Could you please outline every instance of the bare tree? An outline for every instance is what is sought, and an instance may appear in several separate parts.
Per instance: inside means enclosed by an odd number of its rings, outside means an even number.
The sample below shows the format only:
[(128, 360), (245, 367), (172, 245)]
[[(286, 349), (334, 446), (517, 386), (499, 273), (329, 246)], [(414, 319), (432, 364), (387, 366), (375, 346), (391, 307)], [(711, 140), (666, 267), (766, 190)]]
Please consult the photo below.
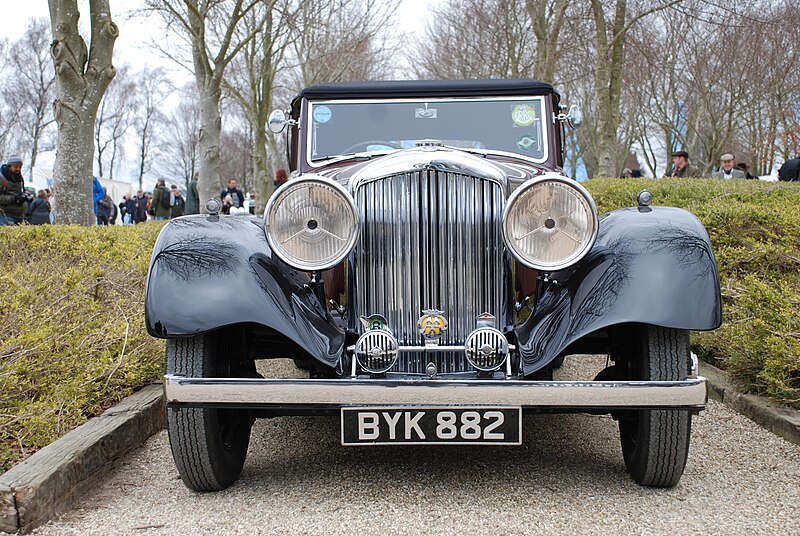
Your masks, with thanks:
[[(140, 85), (137, 95), (133, 124), (136, 141), (136, 155), (138, 182), (139, 190), (143, 189), (143, 176), (151, 170), (156, 134), (164, 126), (165, 117), (160, 108), (168, 90), (173, 88), (163, 68), (152, 69), (145, 67), (136, 77)], [(194, 173), (193, 165), (190, 173)]]
[(125, 65), (118, 68), (116, 78), (110, 85), (104, 96), (98, 109), (95, 128), (96, 153), (98, 173), (101, 177), (113, 179), (115, 170), (124, 154), (125, 136), (132, 124), (132, 116), (136, 103), (139, 86), (138, 79), (133, 77), (130, 66)]
[(3, 98), (13, 120), (13, 124), (8, 126), (20, 137), (15, 142), (15, 150), (29, 155), (29, 165), (31, 169), (35, 168), (39, 152), (46, 135), (47, 127), (53, 122), (52, 105), (55, 95), (55, 76), (50, 56), (50, 28), (46, 19), (31, 19), (25, 34), (9, 48), (9, 71), (6, 84), (2, 92)]
[(113, 46), (120, 31), (112, 19), (108, 0), (90, 0), (89, 4), (91, 41), (89, 49), (78, 30), (79, 12), (76, 0), (48, 0), (53, 38), (51, 49), (56, 75), (56, 97), (54, 114), (58, 129), (57, 153), (54, 173), (56, 201), (59, 207), (59, 217), (63, 223), (89, 225), (94, 222), (92, 211), (92, 163), (94, 151), (94, 125), (96, 113), (103, 95), (116, 72), (112, 62)]
[[(200, 131), (198, 136), (200, 149), (200, 167), (198, 189), (201, 201), (217, 195), (216, 187), (220, 180), (220, 140), (222, 125), (220, 110), (223, 77), (227, 67), (241, 50), (253, 38), (264, 21), (259, 21), (250, 33), (236, 31), (245, 16), (263, 2), (259, 0), (145, 0), (149, 12), (161, 15), (168, 28), (189, 45), (191, 52), (191, 65), (196, 81), (200, 104)], [(185, 59), (175, 55), (165, 47), (160, 48), (165, 55), (185, 64)]]
[(193, 83), (180, 90), (180, 99), (177, 105), (166, 118), (164, 127), (156, 137), (159, 158), (156, 164), (157, 171), (168, 176), (180, 176), (187, 185), (199, 168), (199, 145), (198, 134), (200, 130), (200, 118), (197, 92)]

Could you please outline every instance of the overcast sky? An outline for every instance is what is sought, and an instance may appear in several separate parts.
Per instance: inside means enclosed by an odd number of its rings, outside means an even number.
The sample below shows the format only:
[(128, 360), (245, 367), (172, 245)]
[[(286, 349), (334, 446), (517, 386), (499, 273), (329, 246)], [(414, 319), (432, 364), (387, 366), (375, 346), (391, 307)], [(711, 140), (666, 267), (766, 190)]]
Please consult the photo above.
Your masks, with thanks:
[[(112, 16), (120, 28), (120, 35), (115, 45), (115, 63), (131, 63), (136, 69), (146, 64), (156, 64), (174, 68), (174, 64), (157, 57), (155, 53), (147, 49), (146, 44), (152, 41), (151, 31), (145, 20), (138, 18), (128, 18), (126, 10), (130, 10), (141, 4), (141, 0), (111, 0)], [(16, 39), (8, 29), (16, 28), (20, 34), (25, 30), (31, 17), (49, 18), (48, 2), (44, 0), (29, 0), (25, 1), (9, 0), (2, 0), (2, 14), (5, 37), (11, 40)], [(439, 2), (439, 0), (400, 0), (400, 6), (397, 13), (399, 25), (405, 33), (421, 31), (428, 12), (428, 6)], [(88, 26), (89, 13), (88, 8), (88, 0), (78, 0), (84, 25)]]

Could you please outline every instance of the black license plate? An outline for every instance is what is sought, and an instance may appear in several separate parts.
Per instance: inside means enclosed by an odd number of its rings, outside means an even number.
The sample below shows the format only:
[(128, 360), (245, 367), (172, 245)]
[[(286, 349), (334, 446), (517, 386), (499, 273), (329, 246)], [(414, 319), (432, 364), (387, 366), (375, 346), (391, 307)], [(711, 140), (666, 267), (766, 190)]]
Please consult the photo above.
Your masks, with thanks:
[(344, 407), (341, 411), (341, 439), (343, 445), (471, 444), (493, 444), (520, 445), (522, 438), (521, 407), (475, 407), (463, 406), (415, 407)]

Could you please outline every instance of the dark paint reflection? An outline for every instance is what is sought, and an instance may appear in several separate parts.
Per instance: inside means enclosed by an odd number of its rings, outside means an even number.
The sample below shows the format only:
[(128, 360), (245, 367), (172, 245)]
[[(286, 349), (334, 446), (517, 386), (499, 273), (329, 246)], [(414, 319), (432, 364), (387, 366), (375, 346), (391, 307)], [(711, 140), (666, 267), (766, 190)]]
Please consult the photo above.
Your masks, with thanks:
[(718, 328), (721, 318), (717, 269), (707, 235), (699, 222), (689, 213), (678, 209), (655, 207), (651, 212), (643, 213), (633, 209), (613, 212), (602, 219), (597, 243), (587, 257), (572, 270), (552, 274), (553, 281), (546, 289), (532, 316), (517, 329), (525, 374), (531, 374), (548, 363), (570, 344), (597, 329), (624, 322), (650, 323), (674, 328), (704, 330)]

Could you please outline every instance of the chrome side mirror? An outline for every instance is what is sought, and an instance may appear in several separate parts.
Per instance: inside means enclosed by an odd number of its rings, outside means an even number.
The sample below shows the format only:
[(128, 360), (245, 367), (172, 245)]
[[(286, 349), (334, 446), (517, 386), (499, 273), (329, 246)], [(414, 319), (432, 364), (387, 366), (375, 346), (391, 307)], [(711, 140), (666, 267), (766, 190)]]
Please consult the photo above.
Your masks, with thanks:
[(283, 110), (277, 109), (271, 112), (268, 118), (268, 127), (271, 132), (275, 134), (282, 132), (287, 124), (293, 123), (293, 120), (287, 119), (286, 114)]
[(583, 123), (583, 117), (581, 109), (578, 105), (573, 105), (569, 107), (569, 111), (566, 117), (567, 124), (573, 129), (578, 129)]

